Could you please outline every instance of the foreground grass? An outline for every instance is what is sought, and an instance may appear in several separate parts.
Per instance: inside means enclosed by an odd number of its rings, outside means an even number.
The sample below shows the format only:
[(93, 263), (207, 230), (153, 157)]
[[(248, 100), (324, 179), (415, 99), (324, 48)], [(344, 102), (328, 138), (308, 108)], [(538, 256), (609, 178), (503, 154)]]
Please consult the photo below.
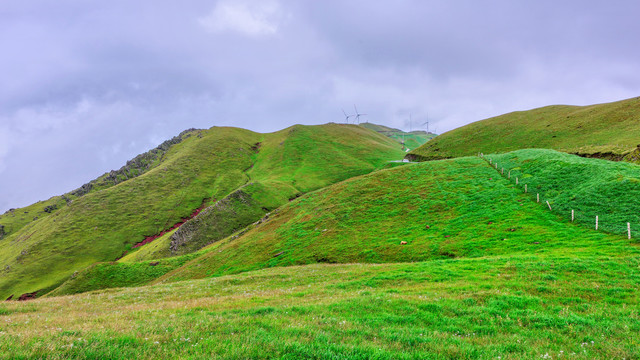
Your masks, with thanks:
[(604, 257), (595, 256), (512, 256), (428, 261), (420, 263), (373, 265), (316, 265), (269, 269), (229, 276), (139, 288), (119, 289), (56, 298), (40, 299), (25, 303), (8, 303), (0, 306), (0, 358), (80, 359), (85, 358), (132, 359), (180, 358), (271, 359), (327, 358), (338, 359), (521, 359), (525, 358), (632, 359), (640, 357), (640, 308), (638, 288), (640, 274), (638, 257)]
[(613, 160), (624, 160), (632, 162), (640, 162), (640, 154), (637, 147), (640, 128), (640, 97), (616, 102), (587, 106), (549, 106), (532, 110), (515, 112), (472, 123), (443, 134), (422, 146), (410, 152), (409, 157), (418, 161), (475, 155), (479, 152), (490, 153), (499, 153), (528, 148), (543, 148), (578, 154), (590, 157), (601, 157)]

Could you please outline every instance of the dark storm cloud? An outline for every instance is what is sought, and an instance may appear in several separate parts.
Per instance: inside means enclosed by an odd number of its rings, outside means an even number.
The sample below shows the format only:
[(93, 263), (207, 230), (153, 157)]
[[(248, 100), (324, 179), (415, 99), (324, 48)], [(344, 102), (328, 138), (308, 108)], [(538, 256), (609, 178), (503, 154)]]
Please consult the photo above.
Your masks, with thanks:
[(273, 131), (297, 123), (315, 124), (342, 120), (342, 107), (350, 112), (355, 102), (371, 121), (408, 129), (410, 113), (416, 124), (428, 121), (439, 133), (492, 115), (556, 103), (588, 104), (637, 96), (640, 91), (639, 51), (635, 39), (640, 29), (634, 17), (640, 10), (634, 1), (587, 2), (579, 1), (296, 1), (292, 0), (134, 1), (29, 0), (0, 3), (0, 78), (0, 211), (69, 191), (190, 127), (207, 128), (214, 125), (233, 125), (260, 131)]

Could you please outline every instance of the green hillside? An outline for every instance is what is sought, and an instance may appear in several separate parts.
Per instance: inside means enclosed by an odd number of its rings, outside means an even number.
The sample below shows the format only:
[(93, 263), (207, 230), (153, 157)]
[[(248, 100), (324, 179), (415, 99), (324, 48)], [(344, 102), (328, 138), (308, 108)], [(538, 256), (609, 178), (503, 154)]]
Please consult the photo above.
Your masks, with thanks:
[[(66, 205), (41, 218), (22, 223), (0, 240), (3, 251), (0, 255), (0, 298), (17, 297), (23, 294), (37, 292), (36, 296), (44, 294), (83, 269), (97, 262), (116, 260), (149, 237), (161, 233), (190, 218), (197, 209), (206, 208), (200, 214), (215, 213), (206, 209), (242, 192), (245, 205), (227, 227), (222, 226), (217, 234), (202, 235), (198, 226), (191, 226), (191, 231), (185, 236), (195, 240), (188, 242), (191, 251), (224, 237), (261, 218), (265, 213), (298, 195), (350, 177), (372, 171), (390, 160), (401, 158), (402, 152), (395, 142), (371, 131), (355, 126), (331, 124), (320, 126), (296, 126), (271, 134), (260, 134), (233, 128), (219, 128), (190, 132), (190, 136), (166, 148), (159, 157), (150, 157), (135, 168), (144, 169), (129, 175), (130, 170), (106, 174), (112, 185), (99, 186), (104, 182), (99, 179)], [(156, 250), (165, 255), (172, 255), (167, 249), (171, 242)]]
[(165, 276), (162, 281), (173, 281), (227, 274), (276, 266), (286, 266), (316, 263), (336, 263), (369, 262), (373, 263), (422, 261), (434, 259), (546, 253), (579, 254), (584, 250), (575, 244), (580, 243), (602, 250), (611, 255), (625, 253), (628, 241), (619, 242), (616, 237), (571, 224), (534, 201), (506, 179), (501, 177), (481, 159), (473, 157), (408, 166), (379, 172), (346, 181), (312, 193), (281, 208), (277, 214), (237, 238), (229, 238), (212, 245), (206, 253)]
[(359, 125), (387, 136), (405, 145), (406, 149), (412, 150), (417, 148), (433, 138), (438, 135), (429, 132), (418, 130), (417, 131), (405, 132), (401, 130), (371, 123), (361, 123)]
[(640, 136), (640, 97), (617, 102), (587, 106), (550, 106), (527, 111), (515, 112), (472, 123), (445, 133), (408, 154), (408, 158), (419, 161), (475, 155), (479, 152), (488, 153), (500, 153), (529, 148), (547, 148), (588, 157), (594, 157), (635, 162), (640, 162)]
[(632, 235), (640, 239), (640, 205), (637, 201), (640, 196), (640, 166), (624, 162), (615, 162), (597, 159), (588, 159), (551, 150), (530, 149), (495, 155), (484, 155), (498, 166), (501, 173), (504, 168), (506, 178), (510, 174), (512, 183), (517, 177), (519, 187), (523, 192), (525, 185), (532, 200), (537, 201), (537, 193), (541, 202), (549, 201), (553, 210), (567, 220), (571, 221), (571, 210), (574, 210), (574, 222), (580, 226), (595, 228), (595, 217), (599, 216), (599, 229), (612, 233), (627, 235), (627, 223), (631, 223)]
[[(154, 286), (108, 290), (70, 296), (38, 299), (27, 303), (10, 302), (0, 306), (0, 347), (13, 357), (47, 358), (55, 348), (57, 358), (238, 358), (434, 359), (521, 358), (631, 359), (640, 357), (639, 320), (640, 247), (637, 240), (592, 229), (580, 223), (572, 224), (562, 212), (551, 211), (508, 178), (477, 156), (408, 165), (357, 177), (309, 193), (287, 203), (247, 229), (192, 254), (150, 262), (99, 264), (77, 275), (77, 284), (109, 279), (122, 286), (138, 285), (157, 279)], [(529, 150), (486, 157), (509, 165), (509, 169), (537, 189), (534, 179), (555, 188), (539, 188), (555, 204), (572, 189), (563, 185), (562, 167), (588, 168), (574, 179), (576, 204), (597, 210), (609, 205), (589, 200), (584, 190), (595, 183), (606, 196), (614, 196), (615, 185), (639, 179), (636, 165), (610, 163), (542, 150)], [(613, 199), (621, 208), (634, 200), (620, 197)], [(616, 177), (600, 176), (602, 171), (615, 172)]]
[[(634, 199), (640, 194), (640, 167), (630, 164), (583, 158), (550, 150), (524, 150), (501, 155), (486, 155), (507, 169), (504, 176), (477, 157), (423, 163), (374, 173), (349, 180), (309, 194), (278, 209), (258, 222), (228, 238), (189, 256), (155, 266), (152, 259), (136, 262), (135, 255), (121, 260), (131, 264), (122, 263), (104, 264), (88, 269), (56, 290), (53, 295), (68, 294), (107, 287), (140, 285), (161, 277), (163, 282), (222, 275), (274, 266), (286, 266), (316, 263), (344, 263), (359, 262), (372, 263), (424, 261), (432, 259), (472, 257), (547, 252), (552, 249), (567, 253), (583, 251), (573, 246), (578, 240), (605, 244), (611, 237), (599, 232), (591, 232), (595, 215), (600, 214), (600, 230), (626, 236), (626, 224), (631, 221), (635, 239), (640, 236), (640, 210)], [(612, 254), (619, 250), (615, 246), (593, 247)], [(570, 225), (570, 209), (575, 209), (576, 221)], [(548, 211), (545, 201), (551, 201), (553, 212)], [(215, 231), (215, 227), (205, 227), (202, 232)], [(536, 203), (536, 193), (540, 194), (541, 204)], [(530, 193), (522, 192), (526, 183)], [(510, 170), (512, 179), (506, 178)], [(132, 281), (126, 278), (145, 279)]]
[(18, 209), (11, 209), (0, 216), (0, 239), (18, 231), (28, 224), (48, 216), (69, 204), (74, 200), (88, 193), (106, 189), (124, 181), (134, 178), (141, 175), (155, 167), (162, 162), (166, 154), (172, 146), (179, 143), (193, 135), (202, 136), (197, 129), (190, 129), (184, 131), (177, 136), (164, 142), (157, 147), (149, 151), (137, 156), (120, 169), (106, 173), (98, 178), (72, 191), (61, 196), (56, 196), (45, 201), (41, 201), (26, 207)]

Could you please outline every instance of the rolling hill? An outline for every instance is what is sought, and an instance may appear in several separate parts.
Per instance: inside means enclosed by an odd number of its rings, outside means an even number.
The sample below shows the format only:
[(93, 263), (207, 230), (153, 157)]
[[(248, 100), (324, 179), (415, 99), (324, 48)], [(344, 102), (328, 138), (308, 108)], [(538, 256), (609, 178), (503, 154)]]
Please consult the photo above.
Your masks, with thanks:
[(611, 103), (586, 106), (550, 106), (527, 111), (519, 111), (472, 123), (440, 135), (433, 140), (410, 152), (406, 157), (412, 160), (421, 161), (475, 155), (480, 152), (487, 153), (502, 153), (520, 149), (533, 148), (546, 148), (583, 156), (635, 162), (640, 162), (640, 142), (638, 136), (640, 132), (640, 97)]
[[(310, 193), (284, 205), (259, 221), (231, 236), (199, 251), (186, 256), (136, 262), (131, 259), (114, 263), (102, 263), (89, 268), (54, 291), (51, 295), (63, 295), (116, 286), (133, 286), (219, 276), (265, 268), (320, 263), (380, 263), (425, 261), (454, 258), (474, 258), (488, 256), (555, 255), (580, 256), (586, 246), (593, 251), (612, 256), (633, 253), (635, 241), (593, 231), (593, 216), (600, 214), (600, 229), (613, 234), (626, 235), (626, 222), (632, 222), (636, 240), (640, 229), (639, 209), (634, 199), (640, 192), (640, 169), (637, 165), (582, 158), (549, 150), (523, 150), (501, 155), (486, 155), (511, 170), (511, 180), (477, 156), (408, 165), (353, 178)], [(576, 209), (576, 222), (570, 223), (570, 209)], [(550, 201), (554, 211), (548, 211), (545, 201)], [(540, 194), (541, 203), (536, 203), (535, 192)], [(522, 191), (525, 184), (529, 185), (529, 194)], [(514, 184), (516, 176), (521, 182)], [(606, 201), (602, 198), (619, 199)]]
[[(115, 260), (186, 221), (181, 235), (155, 245), (154, 257), (185, 254), (225, 237), (259, 219), (266, 213), (302, 194), (351, 177), (373, 171), (391, 160), (401, 158), (402, 152), (397, 143), (372, 131), (356, 126), (329, 124), (320, 126), (294, 126), (272, 134), (260, 134), (241, 129), (215, 127), (209, 130), (192, 130), (182, 134), (179, 139), (135, 159), (118, 171), (111, 172), (70, 194), (22, 209), (15, 209), (0, 217), (0, 222), (6, 230), (0, 241), (3, 250), (0, 254), (0, 298), (32, 297), (45, 294), (85, 268), (97, 262)], [(222, 216), (229, 220), (203, 234), (202, 227)], [(58, 206), (46, 213), (47, 203)]]
[[(581, 158), (548, 150), (526, 150), (485, 156), (492, 164), (476, 156), (414, 164), (358, 176), (300, 196), (237, 233), (190, 254), (151, 261), (96, 264), (59, 287), (57, 294), (71, 294), (90, 282), (122, 286), (154, 284), (130, 289), (111, 289), (70, 296), (41, 298), (27, 303), (11, 302), (0, 306), (1, 331), (0, 346), (16, 357), (46, 357), (54, 346), (59, 357), (84, 358), (295, 358), (380, 359), (565, 358), (588, 359), (633, 358), (640, 356), (637, 334), (640, 330), (638, 284), (640, 276), (638, 239), (592, 229), (586, 222), (571, 223), (564, 210), (555, 208), (566, 197), (586, 212), (610, 209), (599, 199), (593, 200), (588, 188), (594, 186), (620, 208), (634, 209), (633, 198), (616, 196), (616, 186), (623, 183), (633, 196), (639, 176), (637, 165)], [(553, 212), (521, 188), (524, 183), (554, 202)], [(502, 164), (512, 171), (511, 178), (501, 173)], [(569, 176), (576, 169), (584, 169), (574, 177)]]

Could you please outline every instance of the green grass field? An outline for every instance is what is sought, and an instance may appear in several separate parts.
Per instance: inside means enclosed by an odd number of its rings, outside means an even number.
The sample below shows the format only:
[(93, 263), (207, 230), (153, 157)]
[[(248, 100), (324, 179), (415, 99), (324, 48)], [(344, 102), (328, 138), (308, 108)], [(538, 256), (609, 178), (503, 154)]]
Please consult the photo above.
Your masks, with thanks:
[(542, 254), (493, 256), (468, 259), (448, 259), (399, 264), (321, 264), (267, 269), (234, 275), (138, 288), (120, 289), (0, 305), (0, 359), (133, 359), (181, 358), (260, 359), (540, 359), (632, 359), (640, 357), (640, 327), (638, 287), (640, 261), (637, 255), (599, 255), (589, 248), (589, 242), (581, 242), (582, 254)]
[(529, 148), (545, 148), (592, 157), (640, 162), (638, 134), (640, 130), (640, 97), (617, 102), (587, 106), (551, 106), (525, 111), (511, 113), (472, 123), (445, 133), (408, 154), (409, 158), (419, 161), (475, 155), (479, 152), (490, 153), (500, 153)]
[[(330, 124), (319, 126), (296, 126), (271, 134), (260, 134), (233, 128), (215, 128), (197, 131), (183, 141), (173, 145), (152, 168), (140, 175), (108, 187), (95, 189), (39, 219), (9, 221), (10, 233), (1, 239), (0, 268), (0, 299), (37, 291), (39, 296), (45, 294), (79, 272), (97, 262), (115, 260), (134, 250), (134, 245), (173, 226), (202, 206), (213, 205), (242, 188), (251, 196), (251, 205), (234, 212), (232, 201), (226, 210), (234, 216), (228, 226), (220, 228), (218, 238), (211, 234), (200, 236), (196, 225), (190, 235), (196, 244), (181, 253), (186, 253), (219, 239), (259, 219), (268, 211), (279, 206), (290, 198), (344, 179), (372, 171), (389, 161), (403, 158), (400, 146), (392, 140), (358, 126)], [(18, 208), (14, 213), (29, 217), (43, 205), (37, 204), (24, 210)], [(168, 255), (165, 248), (157, 248), (152, 254)], [(10, 213), (1, 219), (13, 219)]]

